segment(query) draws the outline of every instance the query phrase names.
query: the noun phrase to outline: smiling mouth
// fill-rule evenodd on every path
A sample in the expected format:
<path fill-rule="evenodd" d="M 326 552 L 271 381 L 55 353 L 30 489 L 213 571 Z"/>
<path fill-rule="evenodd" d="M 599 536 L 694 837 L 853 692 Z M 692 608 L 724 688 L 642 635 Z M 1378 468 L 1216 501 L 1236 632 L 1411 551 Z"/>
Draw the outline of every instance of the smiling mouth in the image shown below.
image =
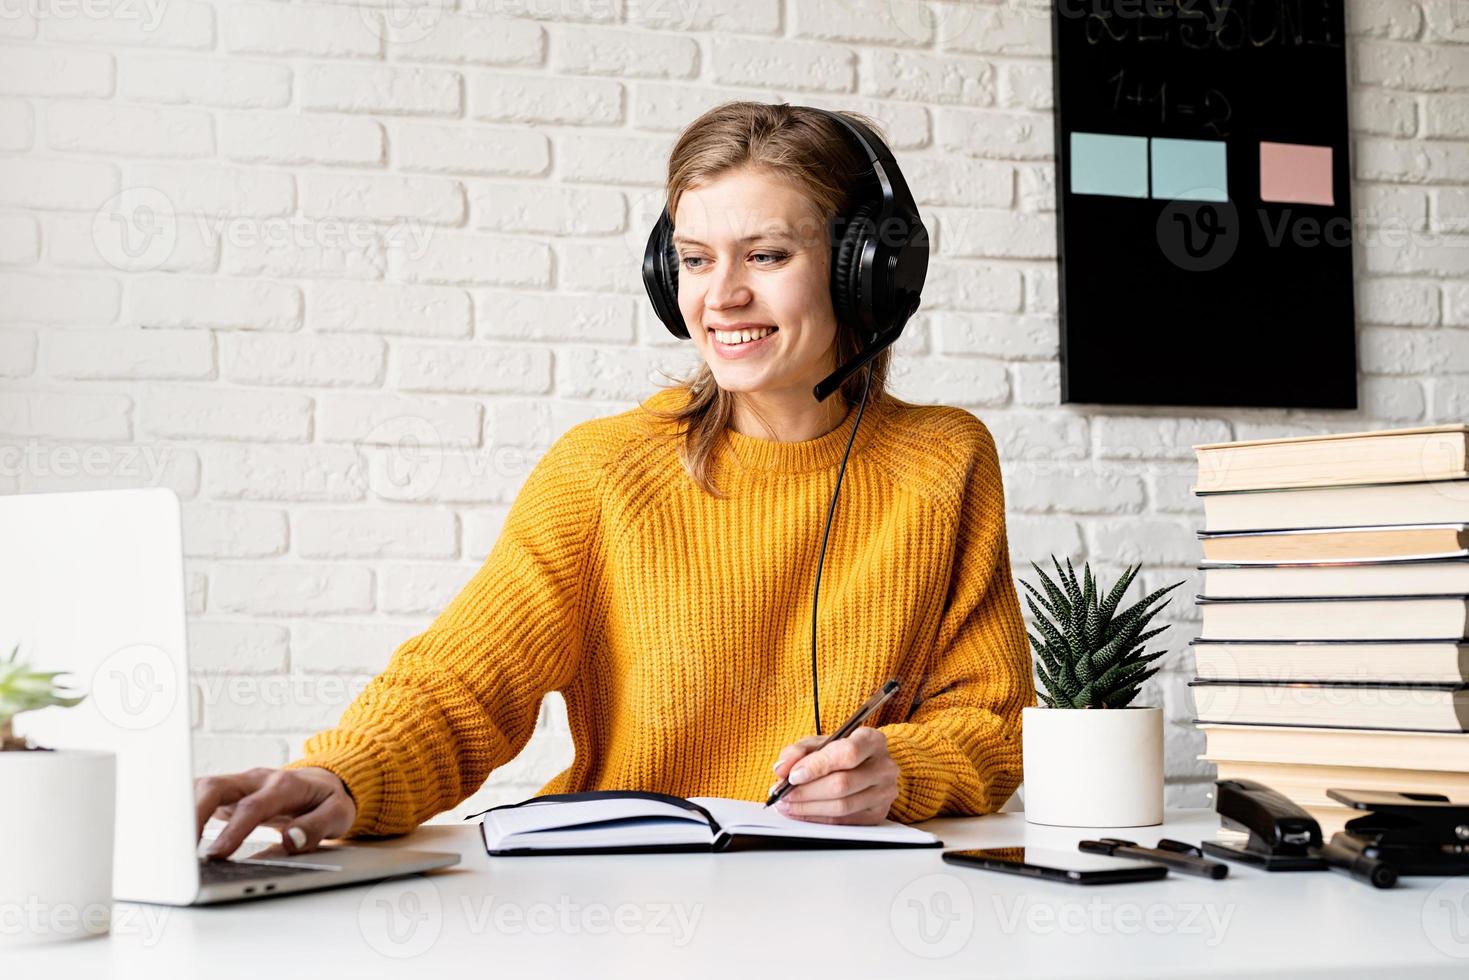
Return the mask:
<path fill-rule="evenodd" d="M 778 327 L 772 326 L 736 331 L 720 331 L 711 328 L 708 332 L 713 339 L 726 346 L 740 346 L 763 339 L 778 331 Z"/>

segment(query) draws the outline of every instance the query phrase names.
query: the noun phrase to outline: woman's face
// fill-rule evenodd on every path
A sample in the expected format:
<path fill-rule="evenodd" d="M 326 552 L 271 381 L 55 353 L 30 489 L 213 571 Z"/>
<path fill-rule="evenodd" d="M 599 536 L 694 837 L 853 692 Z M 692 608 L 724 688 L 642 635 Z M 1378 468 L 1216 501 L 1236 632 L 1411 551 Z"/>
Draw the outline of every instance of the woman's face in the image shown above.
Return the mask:
<path fill-rule="evenodd" d="M 690 335 L 721 388 L 731 391 L 798 394 L 811 403 L 811 388 L 835 368 L 836 321 L 829 288 L 830 247 L 823 220 L 813 204 L 787 181 L 753 168 L 742 168 L 703 184 L 690 186 L 681 194 L 674 217 L 673 241 L 679 256 L 678 303 Z M 747 341 L 735 331 L 739 327 L 777 328 L 762 340 Z"/>

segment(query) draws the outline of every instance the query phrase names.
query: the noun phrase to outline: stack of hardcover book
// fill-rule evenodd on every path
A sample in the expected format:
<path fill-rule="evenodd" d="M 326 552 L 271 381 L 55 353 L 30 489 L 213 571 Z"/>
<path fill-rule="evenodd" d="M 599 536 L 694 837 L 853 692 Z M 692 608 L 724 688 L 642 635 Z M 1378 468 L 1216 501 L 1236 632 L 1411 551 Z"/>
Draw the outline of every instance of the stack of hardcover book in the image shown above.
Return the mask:
<path fill-rule="evenodd" d="M 1278 790 L 1315 816 L 1327 837 L 1359 813 L 1326 797 L 1328 788 L 1441 793 L 1456 801 L 1469 801 L 1469 425 L 1446 426 L 1198 445 L 1196 493 L 1203 500 L 1201 634 L 1194 644 L 1196 723 L 1205 734 L 1205 760 L 1216 763 L 1219 778 L 1252 778 Z"/>

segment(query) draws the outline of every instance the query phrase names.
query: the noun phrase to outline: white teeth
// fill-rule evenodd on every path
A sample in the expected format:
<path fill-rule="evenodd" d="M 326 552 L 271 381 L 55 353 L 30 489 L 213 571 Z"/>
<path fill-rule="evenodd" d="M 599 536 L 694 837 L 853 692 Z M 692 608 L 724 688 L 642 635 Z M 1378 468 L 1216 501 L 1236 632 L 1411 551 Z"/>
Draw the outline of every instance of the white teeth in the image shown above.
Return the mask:
<path fill-rule="evenodd" d="M 714 331 L 716 337 L 720 342 L 730 345 L 735 345 L 762 338 L 775 331 L 771 326 L 754 330 L 726 331 Z"/>

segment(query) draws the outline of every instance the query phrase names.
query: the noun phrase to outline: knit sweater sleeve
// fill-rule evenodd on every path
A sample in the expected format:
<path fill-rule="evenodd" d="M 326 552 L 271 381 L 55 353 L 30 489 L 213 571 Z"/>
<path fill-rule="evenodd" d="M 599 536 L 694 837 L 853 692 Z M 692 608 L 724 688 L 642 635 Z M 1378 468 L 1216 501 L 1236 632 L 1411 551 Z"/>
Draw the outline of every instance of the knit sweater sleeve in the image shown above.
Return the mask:
<path fill-rule="evenodd" d="M 899 767 L 898 795 L 889 812 L 889 818 L 909 823 L 945 814 L 974 815 L 997 811 L 1021 782 L 1021 709 L 1036 702 L 1027 637 L 1012 573 L 1005 524 L 1003 488 L 996 449 L 990 431 L 971 415 L 959 444 L 967 447 L 968 470 L 957 514 L 956 549 L 947 601 L 940 620 L 931 654 L 921 673 L 915 707 L 906 722 L 879 726 L 887 737 L 889 751 Z"/>
<path fill-rule="evenodd" d="M 491 771 L 513 759 L 529 741 L 544 695 L 567 684 L 581 657 L 590 551 L 600 521 L 599 490 L 605 454 L 577 436 L 579 425 L 556 442 L 529 473 L 488 556 L 458 594 L 424 631 L 400 644 L 387 665 L 349 705 L 334 729 L 313 735 L 305 743 L 303 756 L 285 768 L 317 766 L 340 776 L 358 807 L 348 836 L 402 834 L 476 792 Z"/>

